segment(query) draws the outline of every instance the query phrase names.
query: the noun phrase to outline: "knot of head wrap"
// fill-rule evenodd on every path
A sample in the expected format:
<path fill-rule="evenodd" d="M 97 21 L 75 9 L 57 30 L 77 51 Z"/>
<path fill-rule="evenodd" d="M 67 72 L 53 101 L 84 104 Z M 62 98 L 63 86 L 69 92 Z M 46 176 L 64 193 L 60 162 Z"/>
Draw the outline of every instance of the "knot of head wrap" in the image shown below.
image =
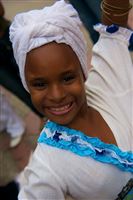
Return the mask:
<path fill-rule="evenodd" d="M 70 4 L 64 3 L 66 1 L 62 0 L 57 2 L 53 5 L 39 10 L 34 10 L 22 13 L 16 15 L 10 27 L 10 39 L 12 43 L 15 58 L 18 65 L 21 79 L 24 87 L 28 92 L 28 88 L 26 83 L 24 71 L 26 59 L 26 54 L 33 49 L 34 49 L 50 42 L 54 41 L 58 43 L 65 43 L 69 45 L 73 50 L 76 54 L 81 64 L 82 70 L 86 79 L 87 77 L 87 50 L 85 40 L 83 34 L 80 29 L 81 23 L 80 19 L 79 19 L 77 11 Z"/>

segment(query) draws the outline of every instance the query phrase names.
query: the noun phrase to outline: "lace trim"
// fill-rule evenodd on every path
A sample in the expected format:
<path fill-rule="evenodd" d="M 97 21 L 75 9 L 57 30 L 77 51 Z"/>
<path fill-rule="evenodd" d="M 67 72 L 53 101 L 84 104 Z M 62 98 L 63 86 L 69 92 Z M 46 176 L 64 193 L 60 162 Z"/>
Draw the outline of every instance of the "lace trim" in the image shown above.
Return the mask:
<path fill-rule="evenodd" d="M 95 137 L 90 137 L 79 131 L 62 126 L 50 121 L 47 123 L 42 131 L 40 136 L 38 140 L 39 143 L 44 143 L 61 149 L 68 150 L 80 156 L 89 156 L 98 161 L 105 163 L 112 164 L 116 166 L 122 170 L 133 173 L 133 153 L 129 151 L 130 152 L 124 152 L 120 150 L 117 146 L 111 144 L 107 144 L 103 142 L 99 139 Z"/>
<path fill-rule="evenodd" d="M 119 25 L 114 25 L 114 24 L 110 26 L 107 26 L 100 23 L 99 23 L 95 25 L 94 28 L 95 30 L 101 34 L 101 33 L 107 35 L 105 36 L 112 34 L 112 36 L 120 36 L 117 38 L 124 40 L 129 44 L 133 43 L 133 31 L 130 29 L 122 27 L 117 26 Z"/>

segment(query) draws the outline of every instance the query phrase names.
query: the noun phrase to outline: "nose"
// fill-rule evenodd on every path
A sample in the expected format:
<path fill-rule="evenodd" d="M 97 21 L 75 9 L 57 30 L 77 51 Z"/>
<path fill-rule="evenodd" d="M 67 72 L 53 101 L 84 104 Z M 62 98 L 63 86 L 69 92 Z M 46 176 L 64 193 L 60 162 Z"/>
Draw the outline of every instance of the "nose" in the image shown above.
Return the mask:
<path fill-rule="evenodd" d="M 61 102 L 66 96 L 66 92 L 64 88 L 61 84 L 58 84 L 51 86 L 48 90 L 47 96 L 48 94 L 47 99 L 48 97 L 50 101 L 51 100 L 55 102 Z"/>

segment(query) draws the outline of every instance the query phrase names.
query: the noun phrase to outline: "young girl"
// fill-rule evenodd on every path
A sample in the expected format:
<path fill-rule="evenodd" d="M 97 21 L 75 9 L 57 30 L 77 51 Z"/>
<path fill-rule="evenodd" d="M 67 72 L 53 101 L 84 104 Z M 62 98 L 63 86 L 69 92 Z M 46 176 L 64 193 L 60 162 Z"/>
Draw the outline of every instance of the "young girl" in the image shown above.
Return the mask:
<path fill-rule="evenodd" d="M 38 140 L 38 144 L 33 156 L 32 160 L 26 168 L 24 173 L 26 181 L 19 194 L 19 200 L 43 199 L 52 200 L 64 200 L 68 195 L 75 199 L 101 200 L 114 200 L 125 185 L 133 176 L 133 133 L 132 118 L 133 70 L 131 58 L 128 51 L 128 45 L 133 36 L 133 32 L 126 28 L 127 18 L 130 7 L 129 2 L 124 0 L 119 1 L 111 0 L 103 1 L 101 5 L 103 12 L 103 21 L 105 25 L 99 24 L 95 28 L 100 34 L 99 40 L 93 49 L 92 66 L 91 70 L 87 73 L 87 59 L 85 42 L 80 29 L 81 22 L 75 9 L 71 5 L 62 0 L 57 2 L 52 6 L 39 10 L 35 10 L 20 14 L 16 16 L 10 28 L 10 38 L 13 44 L 14 53 L 20 72 L 22 82 L 26 90 L 31 94 L 32 102 L 39 112 L 46 116 L 48 120 L 42 131 Z M 114 25 L 110 25 L 118 22 L 120 26 Z"/>

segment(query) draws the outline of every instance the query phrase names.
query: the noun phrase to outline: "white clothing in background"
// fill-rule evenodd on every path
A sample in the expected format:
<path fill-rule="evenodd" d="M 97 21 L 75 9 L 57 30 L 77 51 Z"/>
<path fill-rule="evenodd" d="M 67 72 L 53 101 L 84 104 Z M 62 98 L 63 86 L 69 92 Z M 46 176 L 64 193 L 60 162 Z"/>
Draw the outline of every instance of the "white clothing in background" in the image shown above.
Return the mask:
<path fill-rule="evenodd" d="M 2 91 L 0 94 L 0 132 L 5 131 L 13 138 L 20 136 L 24 133 L 25 129 L 25 125 L 21 118 L 19 116 L 13 108 L 6 96 Z"/>

